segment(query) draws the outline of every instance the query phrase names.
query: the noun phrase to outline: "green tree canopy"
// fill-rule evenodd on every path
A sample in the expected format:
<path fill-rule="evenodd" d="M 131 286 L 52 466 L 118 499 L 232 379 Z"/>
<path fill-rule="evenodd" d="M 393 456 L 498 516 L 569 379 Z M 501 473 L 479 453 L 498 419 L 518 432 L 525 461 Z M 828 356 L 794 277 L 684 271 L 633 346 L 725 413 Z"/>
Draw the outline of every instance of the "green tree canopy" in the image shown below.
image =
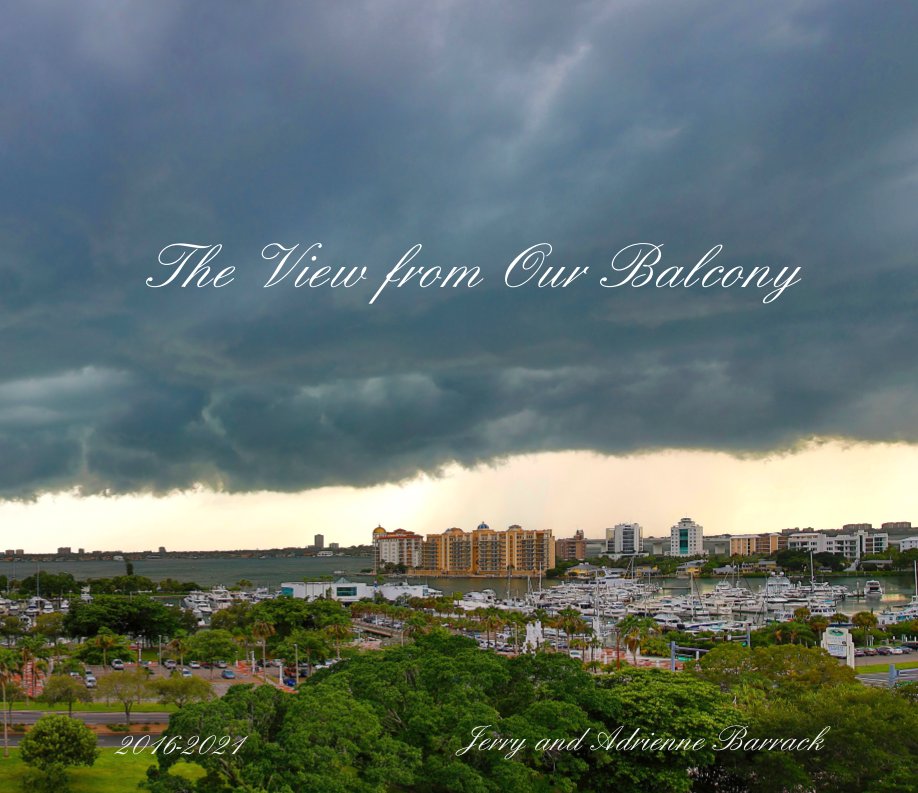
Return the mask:
<path fill-rule="evenodd" d="M 70 637 L 93 637 L 104 628 L 119 634 L 143 638 L 155 642 L 159 637 L 173 636 L 179 628 L 180 613 L 178 609 L 166 605 L 146 596 L 136 596 L 129 599 L 121 597 L 99 596 L 89 603 L 81 601 L 75 602 L 64 619 L 64 630 Z"/>
<path fill-rule="evenodd" d="M 34 726 L 22 739 L 19 750 L 22 761 L 38 770 L 41 774 L 31 782 L 30 788 L 58 792 L 66 789 L 65 768 L 72 766 L 92 766 L 99 754 L 94 733 L 81 722 L 62 715 L 48 715 L 39 719 Z"/>
<path fill-rule="evenodd" d="M 40 699 L 50 704 L 66 703 L 68 707 L 68 715 L 72 715 L 73 703 L 78 702 L 92 702 L 92 693 L 86 686 L 83 680 L 74 678 L 69 675 L 61 675 L 55 674 L 48 678 L 45 682 Z"/>
<path fill-rule="evenodd" d="M 212 686 L 209 682 L 198 677 L 185 677 L 178 674 L 163 678 L 157 678 L 149 681 L 150 688 L 158 697 L 160 702 L 174 704 L 181 708 L 192 702 L 203 702 L 214 698 L 215 694 Z"/>
<path fill-rule="evenodd" d="M 214 663 L 221 660 L 229 662 L 236 659 L 239 648 L 232 635 L 228 631 L 220 629 L 208 629 L 200 631 L 193 636 L 189 638 L 185 655 L 190 658 L 210 664 L 212 675 Z"/>
<path fill-rule="evenodd" d="M 98 683 L 98 695 L 107 700 L 115 700 L 121 704 L 125 714 L 125 722 L 129 727 L 133 706 L 148 696 L 152 693 L 146 671 L 142 669 L 136 669 L 131 671 L 117 672 L 111 672 L 101 677 Z"/>

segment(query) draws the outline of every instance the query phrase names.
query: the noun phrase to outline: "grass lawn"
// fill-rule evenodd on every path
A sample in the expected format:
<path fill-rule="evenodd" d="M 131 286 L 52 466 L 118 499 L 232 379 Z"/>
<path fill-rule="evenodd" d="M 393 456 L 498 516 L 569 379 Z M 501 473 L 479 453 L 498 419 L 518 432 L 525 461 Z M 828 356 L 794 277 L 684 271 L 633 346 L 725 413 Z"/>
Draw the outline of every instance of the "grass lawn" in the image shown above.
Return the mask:
<path fill-rule="evenodd" d="M 150 753 L 115 755 L 115 748 L 103 748 L 99 757 L 92 767 L 73 768 L 67 771 L 71 793 L 138 793 L 137 784 L 146 777 L 146 770 L 157 761 Z M 23 789 L 22 782 L 28 768 L 20 761 L 17 749 L 11 749 L 9 759 L 4 759 L 0 751 L 0 790 L 4 793 L 17 793 Z M 169 772 L 193 781 L 205 774 L 204 770 L 196 764 L 179 761 Z"/>
<path fill-rule="evenodd" d="M 155 758 L 148 753 L 137 755 L 114 755 L 116 749 L 103 749 L 94 766 L 69 769 L 67 773 L 72 793 L 138 793 L 138 782 L 145 778 L 147 768 L 155 763 Z M 17 750 L 12 749 L 8 759 L 0 758 L 0 790 L 11 793 L 23 790 L 22 781 L 29 767 L 20 761 Z"/>
<path fill-rule="evenodd" d="M 856 667 L 856 674 L 866 674 L 883 673 L 888 672 L 890 662 L 879 663 L 866 665 L 860 665 Z M 893 661 L 898 669 L 909 669 L 918 668 L 918 661 L 909 661 L 903 662 L 897 661 Z"/>
<path fill-rule="evenodd" d="M 107 703 L 103 702 L 91 702 L 89 703 L 74 703 L 73 710 L 77 711 L 111 713 L 120 714 L 123 719 L 124 709 L 118 702 Z M 29 701 L 28 703 L 22 702 L 15 702 L 12 710 L 28 710 L 53 711 L 66 713 L 68 709 L 66 704 L 51 705 L 41 702 Z M 179 709 L 173 704 L 163 704 L 155 702 L 144 702 L 135 704 L 132 709 L 132 713 L 164 712 L 171 713 Z"/>

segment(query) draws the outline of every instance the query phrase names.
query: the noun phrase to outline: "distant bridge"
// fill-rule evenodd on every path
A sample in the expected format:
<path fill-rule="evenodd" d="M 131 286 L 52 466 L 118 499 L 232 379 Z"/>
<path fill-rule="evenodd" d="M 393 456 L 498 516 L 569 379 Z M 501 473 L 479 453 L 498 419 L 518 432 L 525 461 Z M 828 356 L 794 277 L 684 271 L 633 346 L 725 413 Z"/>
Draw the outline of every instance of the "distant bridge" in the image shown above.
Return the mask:
<path fill-rule="evenodd" d="M 358 628 L 367 633 L 388 637 L 397 637 L 401 636 L 401 631 L 390 627 L 378 625 L 362 621 L 356 620 L 353 623 L 354 627 Z"/>

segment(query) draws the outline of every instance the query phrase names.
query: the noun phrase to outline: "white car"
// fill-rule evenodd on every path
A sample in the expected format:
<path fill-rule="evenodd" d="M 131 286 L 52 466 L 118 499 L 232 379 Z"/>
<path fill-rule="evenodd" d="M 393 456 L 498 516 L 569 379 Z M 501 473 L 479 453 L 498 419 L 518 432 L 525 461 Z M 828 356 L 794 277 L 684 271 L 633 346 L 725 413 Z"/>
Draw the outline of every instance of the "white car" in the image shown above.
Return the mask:
<path fill-rule="evenodd" d="M 200 669 L 201 667 L 200 663 L 197 661 L 190 661 L 188 664 L 189 668 L 194 669 Z"/>
<path fill-rule="evenodd" d="M 192 670 L 186 667 L 181 670 L 181 676 L 184 677 L 192 677 Z"/>

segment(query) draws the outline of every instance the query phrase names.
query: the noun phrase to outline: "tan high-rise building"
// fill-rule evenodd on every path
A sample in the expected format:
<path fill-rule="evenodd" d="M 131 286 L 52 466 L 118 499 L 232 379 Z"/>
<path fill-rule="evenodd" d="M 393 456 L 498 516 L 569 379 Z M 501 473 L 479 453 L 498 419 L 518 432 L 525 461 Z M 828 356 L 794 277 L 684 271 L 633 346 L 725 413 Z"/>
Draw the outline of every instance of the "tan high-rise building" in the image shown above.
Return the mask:
<path fill-rule="evenodd" d="M 473 570 L 473 554 L 472 535 L 454 526 L 440 534 L 428 534 L 423 544 L 422 553 L 422 567 L 424 571 L 433 574 L 461 573 L 472 574 Z"/>
<path fill-rule="evenodd" d="M 416 572 L 433 575 L 476 575 L 489 576 L 520 575 L 538 575 L 555 565 L 555 549 L 551 530 L 526 530 L 515 524 L 505 531 L 491 529 L 487 524 L 481 523 L 473 532 L 466 532 L 454 526 L 440 534 L 428 534 L 418 545 Z M 402 544 L 396 547 L 389 544 L 395 539 L 412 547 L 419 535 L 408 532 L 409 537 L 394 537 L 395 533 L 377 529 L 374 533 L 374 546 L 377 550 L 377 565 L 393 560 L 397 554 L 402 558 Z"/>
<path fill-rule="evenodd" d="M 537 575 L 555 566 L 555 548 L 551 530 L 526 530 L 518 525 L 511 525 L 507 531 L 507 563 L 513 573 Z"/>
<path fill-rule="evenodd" d="M 487 575 L 491 574 L 499 576 L 507 573 L 508 559 L 506 533 L 491 529 L 483 522 L 472 534 L 473 565 L 477 574 L 482 575 Z"/>

